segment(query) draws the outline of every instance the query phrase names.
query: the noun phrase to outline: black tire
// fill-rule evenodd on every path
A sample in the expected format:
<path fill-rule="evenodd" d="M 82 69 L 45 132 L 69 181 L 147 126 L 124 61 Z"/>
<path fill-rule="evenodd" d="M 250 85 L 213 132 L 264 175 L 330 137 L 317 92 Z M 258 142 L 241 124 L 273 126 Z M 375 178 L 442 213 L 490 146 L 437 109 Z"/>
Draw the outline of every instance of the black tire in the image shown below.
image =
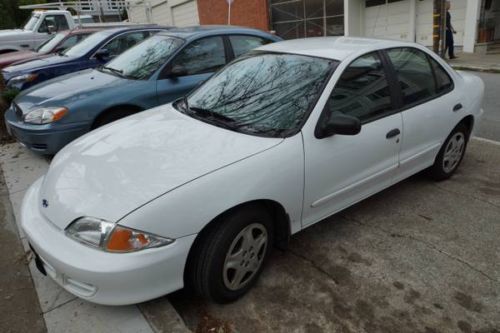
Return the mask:
<path fill-rule="evenodd" d="M 460 122 L 455 128 L 448 137 L 443 144 L 439 152 L 433 165 L 428 169 L 428 173 L 433 179 L 438 181 L 445 180 L 449 178 L 455 173 L 463 159 L 466 150 L 469 137 L 469 131 L 468 127 L 464 124 Z M 449 150 L 451 145 L 450 141 L 454 140 L 456 144 L 458 138 L 463 138 L 463 147 L 453 160 L 453 163 L 447 162 L 445 160 L 445 155 Z"/>
<path fill-rule="evenodd" d="M 217 303 L 228 303 L 236 300 L 245 294 L 256 282 L 265 264 L 273 245 L 273 223 L 271 215 L 261 205 L 248 205 L 224 215 L 205 233 L 201 237 L 190 259 L 189 278 L 195 292 L 207 299 Z M 232 289 L 227 286 L 231 284 L 231 268 L 227 269 L 226 260 L 235 255 L 229 253 L 230 249 L 236 249 L 240 241 L 235 238 L 241 239 L 241 233 L 247 233 L 250 229 L 257 240 L 261 227 L 265 228 L 267 235 L 267 244 L 261 251 L 261 257 L 256 254 L 253 258 L 262 258 L 258 268 L 253 271 L 256 273 L 246 272 L 241 285 Z M 233 282 L 236 281 L 236 270 L 252 269 L 253 263 L 247 269 L 252 253 L 248 252 L 246 267 L 243 266 L 246 259 L 237 259 L 238 262 L 242 260 L 233 274 Z M 243 242 L 240 249 L 243 250 Z"/>
<path fill-rule="evenodd" d="M 128 108 L 119 109 L 117 108 L 118 109 L 109 110 L 105 111 L 98 116 L 94 123 L 91 129 L 95 129 L 115 121 L 139 112 L 139 110 L 136 110 Z"/>

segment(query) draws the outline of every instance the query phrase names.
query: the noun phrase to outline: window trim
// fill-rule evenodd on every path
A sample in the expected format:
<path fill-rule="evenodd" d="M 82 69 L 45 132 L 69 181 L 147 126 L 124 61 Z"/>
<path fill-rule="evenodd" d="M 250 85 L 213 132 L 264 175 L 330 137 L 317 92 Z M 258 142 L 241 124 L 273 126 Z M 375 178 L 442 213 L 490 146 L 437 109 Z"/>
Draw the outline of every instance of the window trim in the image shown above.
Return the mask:
<path fill-rule="evenodd" d="M 125 31 L 113 36 L 102 44 L 100 45 L 102 46 L 98 46 L 88 53 L 92 53 L 91 56 L 87 57 L 90 59 L 96 59 L 95 54 L 101 49 L 105 46 L 107 45 L 115 39 L 125 34 L 128 34 L 141 32 L 143 33 L 149 31 L 153 29 L 140 29 L 142 30 L 126 31 Z M 141 42 L 148 38 L 150 37 L 145 37 Z M 140 43 L 140 42 L 136 44 L 136 45 Z"/>
<path fill-rule="evenodd" d="M 275 41 L 259 35 L 254 35 L 246 33 L 238 33 L 234 34 L 228 34 L 226 35 L 228 43 L 228 47 L 230 48 L 232 56 L 232 60 L 239 57 L 235 54 L 233 46 L 231 42 L 231 37 L 250 37 L 262 39 L 262 40 L 267 41 L 267 43 L 260 46 L 262 46 L 267 45 L 275 42 Z M 240 55 L 241 56 L 245 54 Z M 254 49 L 250 50 L 251 51 Z"/>
<path fill-rule="evenodd" d="M 390 59 L 388 51 L 395 49 L 411 49 L 416 50 L 424 54 L 425 57 L 433 75 L 436 89 L 435 94 L 427 98 L 421 100 L 413 104 L 405 105 L 403 101 L 403 93 L 401 88 L 399 85 L 395 85 L 398 92 L 400 101 L 399 112 L 403 112 L 410 109 L 414 108 L 430 101 L 441 97 L 447 94 L 452 92 L 455 88 L 455 82 L 450 74 L 437 60 L 433 59 L 449 77 L 452 83 L 451 88 L 442 92 L 437 93 L 437 89 L 436 74 L 433 67 L 429 57 L 433 57 L 429 53 L 416 47 L 410 46 L 399 46 L 397 47 L 392 47 L 381 50 L 385 55 L 387 57 L 388 63 L 394 73 L 396 73 L 395 82 L 399 82 L 398 80 L 396 71 L 394 65 Z"/>
<path fill-rule="evenodd" d="M 399 108 L 397 91 L 395 82 L 393 79 L 391 71 L 389 71 L 389 67 L 390 68 L 394 69 L 388 65 L 386 57 L 382 50 L 374 50 L 363 54 L 357 57 L 348 64 L 338 78 L 328 96 L 328 98 L 319 117 L 314 130 L 314 135 L 316 139 L 321 140 L 327 138 L 320 138 L 319 135 L 321 131 L 323 125 L 329 111 L 327 107 L 330 97 L 334 91 L 343 73 L 356 61 L 361 58 L 371 54 L 376 54 L 381 62 L 385 74 L 389 89 L 392 109 L 382 114 L 364 121 L 361 121 L 361 124 L 364 125 L 398 113 L 400 112 Z M 331 76 L 329 81 L 331 80 Z"/>
<path fill-rule="evenodd" d="M 221 38 L 223 43 L 225 59 L 225 64 L 221 66 L 219 70 L 228 64 L 233 60 L 230 56 L 227 46 L 226 38 L 227 34 L 217 34 L 215 35 L 203 36 L 192 40 L 187 43 L 184 43 L 174 55 L 169 59 L 164 67 L 161 71 L 157 79 L 158 80 L 171 79 L 167 76 L 170 71 L 173 63 L 179 55 L 182 52 L 193 43 L 204 39 L 216 37 Z M 215 73 L 216 72 L 209 72 L 193 74 L 182 76 L 183 77 L 202 74 Z"/>

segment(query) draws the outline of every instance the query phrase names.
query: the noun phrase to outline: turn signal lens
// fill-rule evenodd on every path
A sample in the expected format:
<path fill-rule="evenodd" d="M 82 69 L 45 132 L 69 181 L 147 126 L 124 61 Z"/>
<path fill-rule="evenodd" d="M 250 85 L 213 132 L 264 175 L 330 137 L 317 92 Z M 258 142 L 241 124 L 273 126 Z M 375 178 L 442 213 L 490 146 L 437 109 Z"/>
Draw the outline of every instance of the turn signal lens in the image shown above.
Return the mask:
<path fill-rule="evenodd" d="M 107 241 L 106 250 L 112 252 L 128 252 L 137 251 L 146 248 L 158 247 L 172 243 L 174 240 L 153 235 L 139 231 L 119 226 L 116 226 L 111 233 Z"/>
<path fill-rule="evenodd" d="M 127 228 L 104 220 L 91 217 L 82 217 L 73 222 L 66 228 L 65 232 L 67 236 L 81 243 L 104 251 L 115 252 L 130 252 L 142 250 L 148 248 L 159 247 L 173 243 L 175 239 L 166 238 L 133 229 Z"/>

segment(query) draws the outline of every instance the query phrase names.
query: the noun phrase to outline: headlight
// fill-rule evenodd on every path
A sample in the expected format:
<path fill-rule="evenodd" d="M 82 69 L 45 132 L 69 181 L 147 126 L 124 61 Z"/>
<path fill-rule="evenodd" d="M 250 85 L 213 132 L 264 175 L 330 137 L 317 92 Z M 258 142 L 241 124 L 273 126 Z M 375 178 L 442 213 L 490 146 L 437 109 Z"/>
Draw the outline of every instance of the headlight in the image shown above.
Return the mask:
<path fill-rule="evenodd" d="M 114 223 L 99 219 L 88 217 L 82 217 L 68 226 L 65 231 L 66 235 L 86 245 L 97 248 L 104 251 L 113 252 L 132 252 L 144 249 L 158 247 L 171 244 L 174 240 L 117 225 Z"/>
<path fill-rule="evenodd" d="M 24 117 L 24 122 L 34 124 L 45 124 L 53 122 L 59 120 L 63 117 L 68 113 L 68 109 L 63 107 L 50 107 L 44 108 L 36 109 L 28 113 Z"/>
<path fill-rule="evenodd" d="M 38 76 L 38 74 L 36 73 L 30 73 L 32 74 L 27 74 L 16 76 L 12 78 L 8 81 L 8 85 L 18 85 L 23 83 L 35 81 Z"/>

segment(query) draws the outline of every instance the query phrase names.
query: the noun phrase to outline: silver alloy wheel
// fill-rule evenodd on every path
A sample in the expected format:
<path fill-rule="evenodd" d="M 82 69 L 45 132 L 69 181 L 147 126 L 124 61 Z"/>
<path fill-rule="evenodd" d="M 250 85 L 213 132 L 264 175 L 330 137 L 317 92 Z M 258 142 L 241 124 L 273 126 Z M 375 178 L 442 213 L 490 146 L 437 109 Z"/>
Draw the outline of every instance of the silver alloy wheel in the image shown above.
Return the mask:
<path fill-rule="evenodd" d="M 267 249 L 268 239 L 268 234 L 266 228 L 261 223 L 254 223 L 249 225 L 239 232 L 231 244 L 228 252 L 226 256 L 223 268 L 223 278 L 225 286 L 229 289 L 234 291 L 240 289 L 250 282 L 261 266 Z"/>
<path fill-rule="evenodd" d="M 457 166 L 461 159 L 464 152 L 465 146 L 465 135 L 460 132 L 456 132 L 450 139 L 445 149 L 443 159 L 443 168 L 444 172 L 449 173 L 453 171 Z"/>

